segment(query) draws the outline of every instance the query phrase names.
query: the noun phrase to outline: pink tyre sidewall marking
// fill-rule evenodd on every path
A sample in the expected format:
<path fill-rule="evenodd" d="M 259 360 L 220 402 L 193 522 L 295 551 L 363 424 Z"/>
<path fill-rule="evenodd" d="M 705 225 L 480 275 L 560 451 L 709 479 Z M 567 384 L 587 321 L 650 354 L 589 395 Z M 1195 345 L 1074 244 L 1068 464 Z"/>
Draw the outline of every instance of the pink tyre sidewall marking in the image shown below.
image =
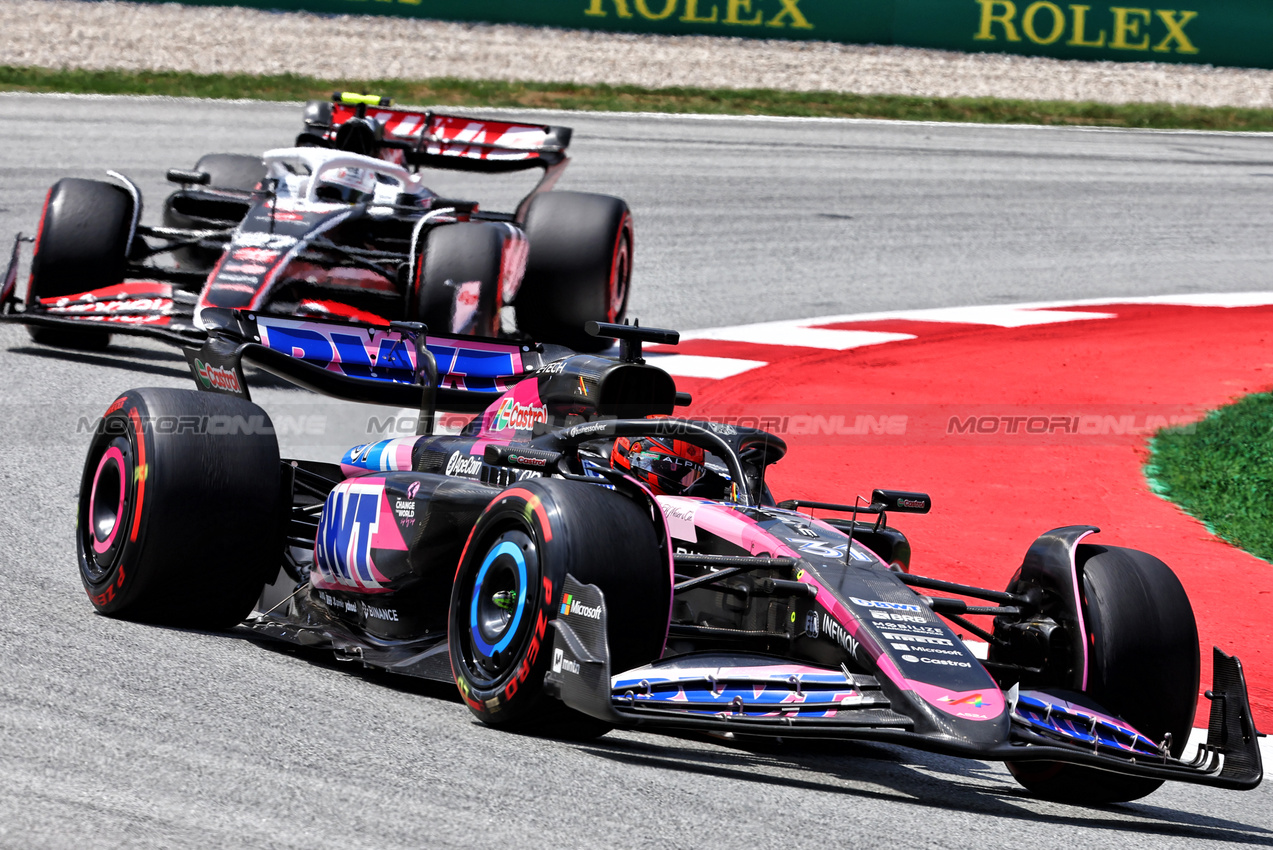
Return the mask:
<path fill-rule="evenodd" d="M 125 489 L 124 458 L 118 447 L 112 446 L 103 456 L 98 465 L 92 486 L 88 516 L 91 526 L 93 551 L 97 554 L 102 554 L 110 549 L 119 531 L 125 502 Z M 95 515 L 95 508 L 99 482 L 103 472 L 111 462 L 115 464 L 119 481 L 119 488 L 116 512 L 116 519 L 107 538 L 103 541 L 98 538 L 96 525 L 92 519 Z"/>

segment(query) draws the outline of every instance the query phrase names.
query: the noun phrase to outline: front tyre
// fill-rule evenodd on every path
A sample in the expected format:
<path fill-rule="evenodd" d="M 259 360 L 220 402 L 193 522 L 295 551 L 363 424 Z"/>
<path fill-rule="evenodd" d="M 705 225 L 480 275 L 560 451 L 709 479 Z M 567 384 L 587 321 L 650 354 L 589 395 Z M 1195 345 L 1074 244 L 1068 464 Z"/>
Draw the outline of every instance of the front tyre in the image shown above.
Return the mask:
<path fill-rule="evenodd" d="M 497 496 L 487 507 L 472 531 L 453 584 L 448 632 L 452 671 L 464 701 L 481 722 L 512 730 L 579 737 L 601 734 L 609 727 L 572 710 L 543 692 L 543 678 L 549 668 L 553 635 L 549 623 L 557 617 L 567 572 L 585 584 L 597 584 L 616 610 L 623 609 L 622 626 L 609 629 L 612 669 L 623 670 L 655 659 L 661 654 L 668 627 L 671 593 L 671 566 L 657 536 L 662 529 L 644 508 L 624 496 L 593 484 L 540 478 L 514 485 Z"/>
<path fill-rule="evenodd" d="M 192 628 L 219 629 L 233 627 L 249 613 L 266 581 L 277 567 L 280 548 L 280 461 L 272 424 L 262 408 L 233 396 L 168 389 L 132 389 L 118 398 L 100 422 L 88 452 L 80 490 L 76 539 L 81 580 L 96 610 L 117 618 Z"/>
<path fill-rule="evenodd" d="M 500 329 L 500 290 L 505 274 L 504 261 L 513 262 L 512 253 L 505 250 L 506 243 L 524 238 L 505 225 L 487 222 L 459 222 L 434 227 L 427 233 L 416 263 L 416 278 L 413 282 L 414 319 L 425 323 L 431 331 L 490 337 L 498 336 Z"/>
<path fill-rule="evenodd" d="M 132 196 L 120 186 L 95 180 L 63 178 L 49 190 L 34 249 L 27 303 L 32 306 L 42 299 L 50 299 L 118 285 L 125 280 L 128 243 L 133 224 L 135 206 Z M 85 349 L 104 349 L 110 343 L 110 333 L 94 329 L 72 329 L 31 326 L 27 329 L 35 342 L 52 346 Z"/>
<path fill-rule="evenodd" d="M 612 344 L 610 339 L 590 336 L 582 328 L 587 321 L 619 323 L 626 313 L 632 271 L 633 241 L 633 219 L 625 201 L 605 195 L 570 192 L 547 192 L 533 197 L 523 223 L 530 245 L 525 275 L 516 299 L 516 317 L 519 330 L 537 340 L 562 344 L 581 351 L 600 351 Z"/>
<path fill-rule="evenodd" d="M 1089 697 L 1097 707 L 1124 720 L 1150 739 L 1161 742 L 1170 733 L 1172 755 L 1179 758 L 1187 742 L 1194 715 L 1200 675 L 1198 633 L 1190 602 L 1178 578 L 1165 563 L 1146 553 L 1130 549 L 1083 544 L 1079 549 L 1079 557 L 1087 556 L 1082 566 L 1082 600 L 1087 632 L 1088 664 L 1086 683 L 1076 678 L 1071 687 Z M 1147 796 L 1163 784 L 1162 780 L 1132 777 L 1074 765 L 1046 762 L 1008 763 L 1009 770 L 1022 785 L 1039 796 L 1074 802 L 1104 804 L 1135 800 Z"/>

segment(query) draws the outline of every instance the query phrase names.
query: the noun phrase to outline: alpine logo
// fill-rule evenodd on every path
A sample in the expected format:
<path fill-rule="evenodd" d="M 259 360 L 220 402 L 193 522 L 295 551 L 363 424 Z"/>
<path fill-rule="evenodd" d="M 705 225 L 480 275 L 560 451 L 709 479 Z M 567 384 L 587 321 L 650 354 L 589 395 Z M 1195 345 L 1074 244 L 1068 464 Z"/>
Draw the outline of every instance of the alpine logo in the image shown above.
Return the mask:
<path fill-rule="evenodd" d="M 548 412 L 546 406 L 540 405 L 523 405 L 510 398 L 506 398 L 497 410 L 492 426 L 492 430 L 501 431 L 510 428 L 518 430 L 530 430 L 536 422 L 548 423 Z"/>
<path fill-rule="evenodd" d="M 942 696 L 939 701 L 953 705 L 969 705 L 973 707 L 980 708 L 985 704 L 981 693 L 975 693 L 973 694 L 956 698 L 952 696 Z"/>
<path fill-rule="evenodd" d="M 234 371 L 207 364 L 196 358 L 195 365 L 200 383 L 206 388 L 242 394 L 243 390 L 237 376 Z"/>
<path fill-rule="evenodd" d="M 474 476 L 480 473 L 482 466 L 482 458 L 478 456 L 465 455 L 457 450 L 449 457 L 445 472 L 446 476 Z"/>

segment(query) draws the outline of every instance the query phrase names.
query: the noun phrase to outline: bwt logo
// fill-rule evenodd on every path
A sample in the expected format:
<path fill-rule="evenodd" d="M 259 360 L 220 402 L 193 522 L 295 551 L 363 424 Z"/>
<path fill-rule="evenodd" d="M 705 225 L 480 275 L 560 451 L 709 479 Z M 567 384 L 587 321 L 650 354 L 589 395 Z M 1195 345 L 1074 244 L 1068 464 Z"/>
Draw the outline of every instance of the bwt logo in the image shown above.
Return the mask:
<path fill-rule="evenodd" d="M 634 13 L 645 20 L 658 21 L 672 19 L 680 9 L 684 12 L 674 20 L 690 23 L 718 23 L 731 26 L 763 26 L 777 28 L 814 29 L 814 25 L 810 23 L 798 7 L 799 0 L 726 0 L 719 2 L 713 0 L 682 0 L 662 0 L 611 0 L 590 0 L 588 8 L 584 12 L 585 16 L 607 17 L 606 5 L 612 7 L 619 18 L 634 18 Z M 773 12 L 771 17 L 766 18 L 767 12 Z"/>
<path fill-rule="evenodd" d="M 1068 35 L 1063 44 L 1072 47 L 1103 48 L 1164 53 L 1195 54 L 1199 52 L 1185 33 L 1184 28 L 1198 16 L 1198 12 L 1113 6 L 1109 8 L 1110 18 L 1091 22 L 1088 17 L 1091 5 L 1068 4 L 1069 15 L 1058 3 L 1041 0 L 1028 4 L 1019 16 L 1016 3 L 1011 0 L 977 0 L 981 7 L 980 26 L 973 39 L 979 41 L 996 41 L 1000 37 L 1009 42 L 1021 42 L 1023 34 L 1030 42 L 1041 45 L 1051 45 Z"/>
<path fill-rule="evenodd" d="M 373 574 L 374 565 L 371 555 L 373 540 L 379 528 L 380 504 L 383 493 L 383 485 L 355 481 L 342 482 L 329 495 L 324 508 L 316 536 L 315 563 L 324 578 L 348 586 L 377 588 L 381 586 Z"/>

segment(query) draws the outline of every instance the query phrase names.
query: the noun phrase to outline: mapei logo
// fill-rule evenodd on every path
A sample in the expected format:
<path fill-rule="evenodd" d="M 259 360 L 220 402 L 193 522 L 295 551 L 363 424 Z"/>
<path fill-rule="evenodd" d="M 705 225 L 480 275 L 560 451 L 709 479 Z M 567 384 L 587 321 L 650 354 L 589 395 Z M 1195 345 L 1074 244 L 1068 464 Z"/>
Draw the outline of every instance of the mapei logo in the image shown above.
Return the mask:
<path fill-rule="evenodd" d="M 580 671 L 580 664 L 572 658 L 565 656 L 563 649 L 559 648 L 554 648 L 553 653 L 552 668 L 552 672 L 557 673 L 566 672 L 578 675 Z"/>
<path fill-rule="evenodd" d="M 243 390 L 237 376 L 234 371 L 214 366 L 196 358 L 195 367 L 200 383 L 207 389 L 214 389 L 241 394 Z"/>
<path fill-rule="evenodd" d="M 559 614 L 562 616 L 568 616 L 573 615 L 595 620 L 599 620 L 601 616 L 601 606 L 590 606 L 584 605 L 574 598 L 572 594 L 564 594 Z"/>
<path fill-rule="evenodd" d="M 491 428 L 495 431 L 501 431 L 510 428 L 518 430 L 531 430 L 536 422 L 548 423 L 548 412 L 546 406 L 540 405 L 523 405 L 510 398 L 506 398 L 497 410 Z"/>
<path fill-rule="evenodd" d="M 854 604 L 862 607 L 869 608 L 900 611 L 921 612 L 922 608 L 918 605 L 888 602 L 876 600 L 867 600 L 854 597 L 850 597 L 850 601 Z"/>

